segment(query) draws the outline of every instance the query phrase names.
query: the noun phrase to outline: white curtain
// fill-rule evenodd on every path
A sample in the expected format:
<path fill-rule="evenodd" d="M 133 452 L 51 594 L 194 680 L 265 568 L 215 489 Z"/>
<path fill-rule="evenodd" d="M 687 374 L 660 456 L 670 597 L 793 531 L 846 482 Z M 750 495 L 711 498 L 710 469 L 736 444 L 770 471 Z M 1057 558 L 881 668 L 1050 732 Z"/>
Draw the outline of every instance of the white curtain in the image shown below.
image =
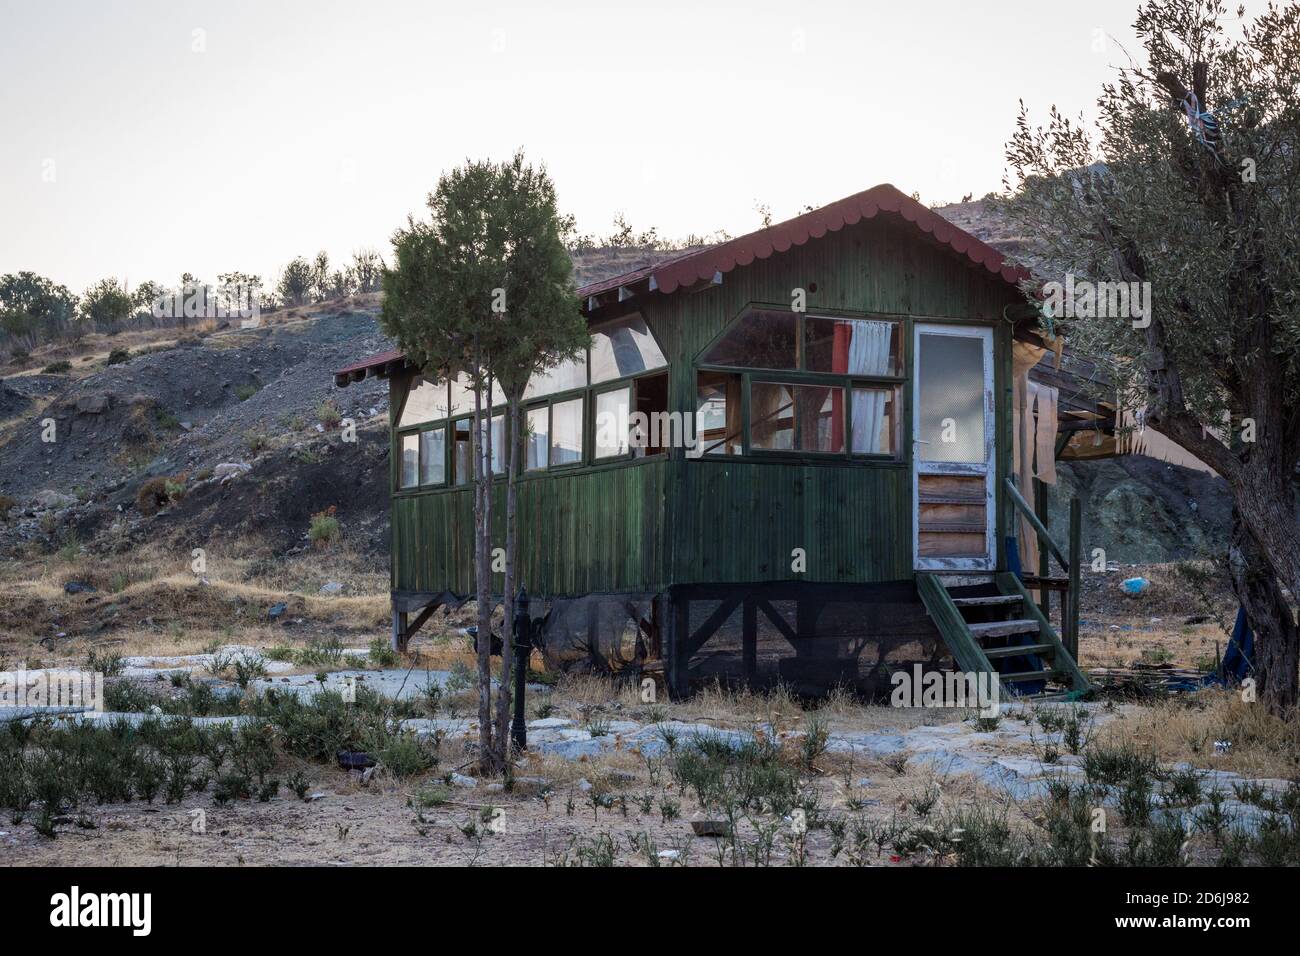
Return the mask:
<path fill-rule="evenodd" d="M 861 321 L 851 323 L 848 369 L 849 374 L 877 376 L 889 374 L 890 348 L 893 327 L 892 323 Z M 851 451 L 878 452 L 886 428 L 885 413 L 888 394 L 880 390 L 857 390 L 852 393 L 852 434 Z"/>

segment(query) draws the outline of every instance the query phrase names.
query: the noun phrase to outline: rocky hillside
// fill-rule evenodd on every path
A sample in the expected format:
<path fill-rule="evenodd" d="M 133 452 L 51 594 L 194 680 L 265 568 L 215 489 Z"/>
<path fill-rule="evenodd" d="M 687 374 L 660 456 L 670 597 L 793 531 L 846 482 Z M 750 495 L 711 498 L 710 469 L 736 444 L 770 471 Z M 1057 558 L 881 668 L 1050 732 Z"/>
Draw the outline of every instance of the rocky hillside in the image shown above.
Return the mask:
<path fill-rule="evenodd" d="M 310 515 L 334 506 L 355 541 L 387 563 L 387 383 L 373 380 L 339 389 L 332 384 L 332 369 L 392 345 L 377 328 L 378 301 L 373 296 L 268 316 L 258 329 L 216 328 L 148 344 L 126 361 L 111 365 L 103 355 L 70 356 L 71 370 L 63 374 L 19 373 L 0 379 L 0 509 L 10 504 L 7 520 L 0 521 L 0 554 L 17 555 L 29 548 L 55 549 L 72 537 L 93 548 L 126 551 L 139 543 L 166 541 L 183 546 L 225 537 L 258 538 L 275 554 L 302 548 Z M 1141 457 L 1065 466 L 1060 490 L 1084 497 L 1086 524 L 1113 561 L 1150 563 L 1197 555 L 1225 539 L 1229 515 L 1221 482 Z M 651 250 L 613 249 L 584 253 L 575 259 L 579 280 L 587 282 L 642 266 L 667 254 Z M 939 210 L 965 228 L 1000 246 L 1013 242 L 977 201 Z M 157 515 L 136 503 L 139 487 L 151 478 L 168 479 L 184 493 L 163 501 Z M 355 421 L 357 441 L 345 441 L 339 418 Z M 1057 494 L 1053 518 L 1063 527 L 1065 494 Z"/>

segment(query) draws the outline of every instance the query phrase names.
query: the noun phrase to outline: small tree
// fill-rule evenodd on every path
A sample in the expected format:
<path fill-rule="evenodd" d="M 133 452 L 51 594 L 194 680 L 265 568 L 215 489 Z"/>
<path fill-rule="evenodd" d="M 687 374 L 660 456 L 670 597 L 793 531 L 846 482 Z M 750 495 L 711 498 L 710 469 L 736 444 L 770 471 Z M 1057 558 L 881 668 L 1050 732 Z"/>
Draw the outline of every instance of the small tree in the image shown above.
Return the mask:
<path fill-rule="evenodd" d="M 133 305 L 132 300 L 115 278 L 106 278 L 87 289 L 81 300 L 80 307 L 82 317 L 93 327 L 112 334 L 120 330 L 121 325 L 132 315 Z"/>
<path fill-rule="evenodd" d="M 1238 525 L 1230 555 L 1237 592 L 1258 634 L 1256 676 L 1262 699 L 1277 713 L 1296 706 L 1298 643 L 1295 619 L 1276 581 L 1300 596 L 1300 531 L 1295 520 L 1293 480 L 1300 455 L 1300 94 L 1300 8 L 1293 2 L 1240 25 L 1240 40 L 1226 37 L 1224 6 L 1217 0 L 1150 0 L 1138 12 L 1136 27 L 1146 49 L 1147 65 L 1125 68 L 1100 94 L 1097 136 L 1054 111 L 1046 128 L 1033 128 L 1023 111 L 1007 152 L 1015 188 L 1004 208 L 1038 240 L 1051 268 L 1099 281 L 1149 284 L 1149 314 L 1097 314 L 1096 304 L 1061 322 L 1080 349 L 1111 360 L 1109 370 L 1123 408 L 1145 410 L 1145 420 L 1214 468 L 1231 486 Z"/>
<path fill-rule="evenodd" d="M 478 610 L 479 715 L 481 760 L 484 772 L 498 772 L 504 767 L 508 743 L 511 661 L 508 645 L 503 655 L 495 722 L 491 706 L 490 639 L 493 602 L 490 564 L 492 480 L 491 389 L 498 382 L 509 403 L 505 461 L 508 472 L 504 585 L 507 645 L 513 624 L 513 593 L 516 587 L 516 481 L 519 471 L 519 404 L 529 376 L 571 357 L 587 343 L 587 331 L 572 286 L 572 266 L 563 244 L 573 221 L 558 214 L 554 188 L 544 167 L 531 167 L 518 152 L 508 163 L 472 162 L 441 177 L 427 203 L 432 217 L 427 223 L 413 220 L 394 236 L 395 267 L 384 275 L 383 327 L 431 378 L 467 373 L 475 390 L 475 416 L 471 442 L 475 481 L 475 569 Z"/>
<path fill-rule="evenodd" d="M 278 296 L 285 306 L 302 306 L 307 302 L 311 294 L 313 277 L 312 266 L 305 258 L 296 257 L 285 266 L 277 287 Z"/>

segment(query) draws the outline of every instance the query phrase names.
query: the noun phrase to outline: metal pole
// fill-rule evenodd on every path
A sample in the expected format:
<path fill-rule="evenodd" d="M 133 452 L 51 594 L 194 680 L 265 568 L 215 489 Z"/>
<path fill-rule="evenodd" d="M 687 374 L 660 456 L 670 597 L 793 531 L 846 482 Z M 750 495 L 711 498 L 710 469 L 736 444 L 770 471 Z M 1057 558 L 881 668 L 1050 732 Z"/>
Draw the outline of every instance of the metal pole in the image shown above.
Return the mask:
<path fill-rule="evenodd" d="M 528 599 L 525 589 L 522 584 L 515 599 L 514 620 L 515 679 L 514 692 L 514 713 L 512 729 L 512 740 L 516 750 L 525 750 L 527 745 L 526 734 L 525 699 L 526 676 L 531 650 L 531 623 Z"/>

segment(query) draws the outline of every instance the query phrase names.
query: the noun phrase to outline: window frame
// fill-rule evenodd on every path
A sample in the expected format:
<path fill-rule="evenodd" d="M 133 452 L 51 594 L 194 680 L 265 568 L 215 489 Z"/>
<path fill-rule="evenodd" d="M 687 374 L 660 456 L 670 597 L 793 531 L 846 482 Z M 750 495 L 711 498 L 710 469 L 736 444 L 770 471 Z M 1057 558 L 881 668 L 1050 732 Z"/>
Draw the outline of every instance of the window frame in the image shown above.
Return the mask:
<path fill-rule="evenodd" d="M 791 312 L 795 320 L 796 370 L 721 365 L 703 362 L 701 358 L 710 351 L 751 311 L 791 310 L 787 306 L 752 301 L 736 313 L 723 329 L 699 350 L 692 368 L 693 381 L 699 371 L 740 374 L 743 435 L 741 455 L 703 455 L 689 459 L 693 461 L 724 461 L 744 457 L 762 460 L 793 459 L 824 462 L 855 461 L 902 465 L 909 458 L 900 438 L 904 412 L 902 403 L 906 385 L 909 356 L 906 346 L 910 317 L 877 312 L 858 312 L 836 309 L 810 309 L 804 312 Z M 752 443 L 752 387 L 754 382 L 790 385 L 810 385 L 841 388 L 845 407 L 843 448 L 838 453 L 811 450 L 755 448 Z M 806 323 L 807 319 L 854 319 L 887 322 L 895 326 L 899 353 L 897 361 L 898 375 L 872 375 L 807 371 Z M 852 452 L 852 391 L 854 387 L 894 389 L 895 421 L 891 423 L 895 449 L 892 454 Z"/>

